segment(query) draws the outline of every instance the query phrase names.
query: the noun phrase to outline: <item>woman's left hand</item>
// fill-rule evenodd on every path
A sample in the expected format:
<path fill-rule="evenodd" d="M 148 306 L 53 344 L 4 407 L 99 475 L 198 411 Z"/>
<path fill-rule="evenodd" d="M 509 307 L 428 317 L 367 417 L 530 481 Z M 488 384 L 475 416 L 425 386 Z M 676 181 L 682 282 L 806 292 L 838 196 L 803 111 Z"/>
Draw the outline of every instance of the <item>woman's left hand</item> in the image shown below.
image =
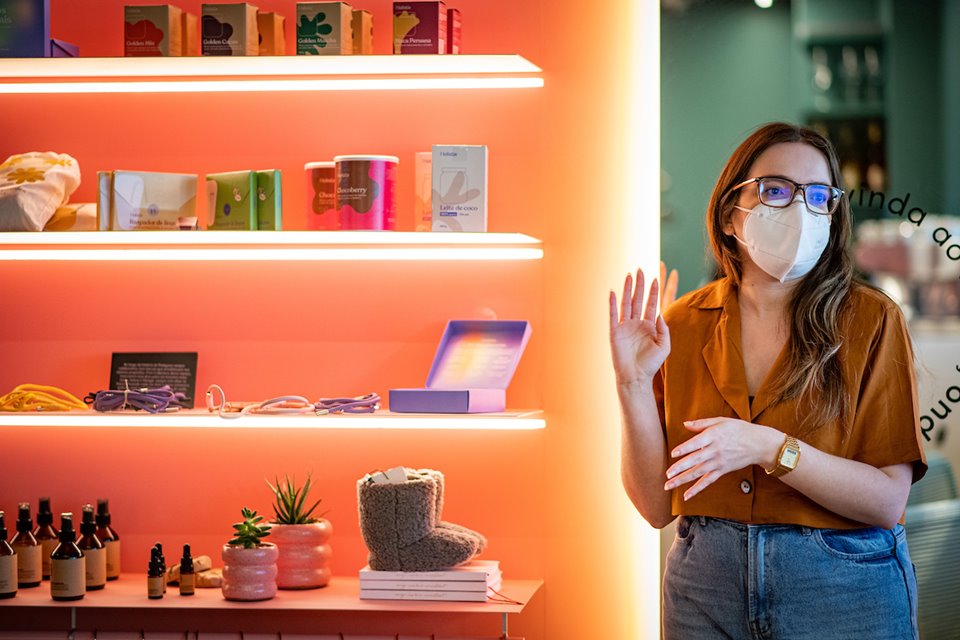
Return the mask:
<path fill-rule="evenodd" d="M 668 479 L 664 489 L 668 491 L 690 482 L 697 481 L 684 492 L 684 500 L 689 500 L 725 474 L 755 464 L 767 467 L 772 465 L 784 437 L 782 433 L 773 428 L 727 417 L 718 417 L 683 422 L 685 427 L 699 434 L 674 448 L 671 458 L 680 458 L 665 471 Z"/>

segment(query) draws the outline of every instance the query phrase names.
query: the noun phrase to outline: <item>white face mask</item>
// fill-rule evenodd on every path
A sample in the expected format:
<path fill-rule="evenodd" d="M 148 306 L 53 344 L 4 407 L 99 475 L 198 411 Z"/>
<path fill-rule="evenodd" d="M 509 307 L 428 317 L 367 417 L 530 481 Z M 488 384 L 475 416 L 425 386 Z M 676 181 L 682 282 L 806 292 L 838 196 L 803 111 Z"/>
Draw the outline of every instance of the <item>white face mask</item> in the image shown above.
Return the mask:
<path fill-rule="evenodd" d="M 734 207 L 748 214 L 743 223 L 743 238 L 733 236 L 745 246 L 751 259 L 761 269 L 781 282 L 791 281 L 804 276 L 814 267 L 829 242 L 831 217 L 808 212 L 801 196 L 787 206 L 782 208 L 773 208 L 761 203 L 751 210 L 736 206 Z"/>

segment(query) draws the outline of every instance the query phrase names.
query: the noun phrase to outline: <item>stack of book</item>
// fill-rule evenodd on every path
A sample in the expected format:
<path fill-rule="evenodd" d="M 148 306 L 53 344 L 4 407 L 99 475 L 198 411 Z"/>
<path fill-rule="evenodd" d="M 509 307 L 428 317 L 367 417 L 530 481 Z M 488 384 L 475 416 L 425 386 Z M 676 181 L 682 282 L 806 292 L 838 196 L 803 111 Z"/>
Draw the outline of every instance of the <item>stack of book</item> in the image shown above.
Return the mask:
<path fill-rule="evenodd" d="M 501 589 L 502 577 L 498 560 L 474 560 L 468 563 L 445 570 L 420 572 L 386 571 L 371 570 L 368 566 L 360 570 L 360 599 L 368 599 L 442 601 L 469 601 L 484 602 L 492 592 Z"/>

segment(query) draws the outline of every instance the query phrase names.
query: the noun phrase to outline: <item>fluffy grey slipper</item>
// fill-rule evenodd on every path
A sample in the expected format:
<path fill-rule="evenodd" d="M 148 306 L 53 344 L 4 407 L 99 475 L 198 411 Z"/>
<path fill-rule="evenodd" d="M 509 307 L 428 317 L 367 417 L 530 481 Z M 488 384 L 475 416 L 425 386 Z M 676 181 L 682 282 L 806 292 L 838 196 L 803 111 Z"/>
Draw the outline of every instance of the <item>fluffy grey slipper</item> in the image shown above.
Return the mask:
<path fill-rule="evenodd" d="M 369 552 L 368 561 L 371 569 L 387 571 L 426 571 L 447 569 L 469 560 L 478 552 L 478 540 L 459 532 L 437 526 L 436 507 L 438 484 L 430 475 L 417 475 L 401 484 L 376 484 L 364 478 L 358 482 L 358 499 L 361 533 Z"/>
<path fill-rule="evenodd" d="M 444 476 L 441 471 L 430 469 L 406 469 L 408 478 L 422 476 L 430 476 L 436 481 L 437 487 L 436 510 L 436 519 L 438 527 L 454 531 L 473 538 L 477 541 L 477 554 L 481 553 L 486 548 L 487 540 L 482 534 L 457 524 L 446 522 L 441 520 L 441 514 L 444 502 Z"/>

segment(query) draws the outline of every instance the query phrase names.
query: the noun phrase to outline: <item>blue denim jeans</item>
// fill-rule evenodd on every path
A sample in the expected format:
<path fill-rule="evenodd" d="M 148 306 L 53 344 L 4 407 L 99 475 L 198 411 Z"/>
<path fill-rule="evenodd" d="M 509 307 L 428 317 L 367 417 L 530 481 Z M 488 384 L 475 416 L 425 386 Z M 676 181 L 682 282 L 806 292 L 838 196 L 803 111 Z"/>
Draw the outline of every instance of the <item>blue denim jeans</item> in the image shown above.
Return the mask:
<path fill-rule="evenodd" d="M 917 640 L 917 582 L 901 524 L 890 530 L 873 528 L 851 530 L 819 529 L 789 525 L 750 525 L 718 518 L 681 516 L 677 524 L 677 535 L 668 554 L 663 586 L 663 627 L 665 640 L 708 640 L 715 639 L 748 640 Z"/>

